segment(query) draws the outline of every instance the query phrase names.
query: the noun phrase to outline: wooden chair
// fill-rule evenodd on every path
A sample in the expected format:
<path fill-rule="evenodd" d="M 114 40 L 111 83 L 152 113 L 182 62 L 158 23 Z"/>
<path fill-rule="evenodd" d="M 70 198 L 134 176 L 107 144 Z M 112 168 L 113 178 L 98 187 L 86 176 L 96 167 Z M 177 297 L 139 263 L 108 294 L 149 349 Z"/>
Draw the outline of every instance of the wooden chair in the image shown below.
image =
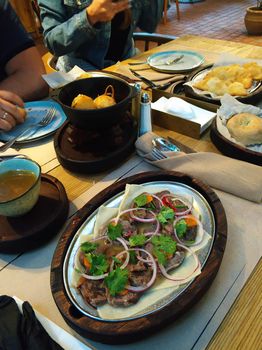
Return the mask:
<path fill-rule="evenodd" d="M 164 6 L 163 15 L 164 13 L 163 18 L 163 23 L 166 24 L 167 20 L 167 12 L 169 1 L 170 0 L 164 0 Z M 177 0 L 175 0 L 176 6 L 177 15 L 177 19 L 180 20 L 180 14 L 179 5 L 179 1 Z"/>

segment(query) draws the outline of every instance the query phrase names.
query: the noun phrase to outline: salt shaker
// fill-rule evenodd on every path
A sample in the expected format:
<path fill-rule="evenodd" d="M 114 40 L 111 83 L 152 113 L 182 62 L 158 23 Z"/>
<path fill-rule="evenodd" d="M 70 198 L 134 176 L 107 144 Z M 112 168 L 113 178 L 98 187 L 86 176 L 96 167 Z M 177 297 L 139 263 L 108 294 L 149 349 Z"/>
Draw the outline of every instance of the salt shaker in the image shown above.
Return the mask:
<path fill-rule="evenodd" d="M 141 97 L 140 106 L 140 115 L 139 122 L 138 137 L 150 131 L 152 131 L 151 110 L 151 102 L 148 94 L 146 93 L 142 93 Z"/>

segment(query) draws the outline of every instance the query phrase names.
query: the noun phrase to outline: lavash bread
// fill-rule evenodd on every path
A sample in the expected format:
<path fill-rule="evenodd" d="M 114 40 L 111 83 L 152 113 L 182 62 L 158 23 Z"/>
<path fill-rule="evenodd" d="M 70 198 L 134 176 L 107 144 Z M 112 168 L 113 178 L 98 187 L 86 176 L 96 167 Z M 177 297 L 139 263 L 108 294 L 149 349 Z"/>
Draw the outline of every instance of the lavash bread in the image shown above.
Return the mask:
<path fill-rule="evenodd" d="M 237 141 L 241 143 L 245 146 L 255 144 L 262 144 L 262 118 L 250 113 L 240 113 L 233 116 L 229 119 L 227 123 L 227 127 L 231 136 Z"/>

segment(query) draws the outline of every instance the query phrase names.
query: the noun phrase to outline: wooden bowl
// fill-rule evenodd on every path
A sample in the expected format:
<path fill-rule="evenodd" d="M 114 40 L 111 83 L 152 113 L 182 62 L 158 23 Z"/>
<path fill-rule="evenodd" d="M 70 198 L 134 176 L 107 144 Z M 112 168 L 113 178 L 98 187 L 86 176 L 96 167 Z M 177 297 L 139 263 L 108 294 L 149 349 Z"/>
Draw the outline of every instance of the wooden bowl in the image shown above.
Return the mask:
<path fill-rule="evenodd" d="M 225 137 L 218 131 L 216 118 L 215 118 L 212 123 L 211 127 L 210 136 L 211 140 L 221 153 L 225 154 L 227 156 L 261 166 L 262 166 L 262 153 L 254 151 L 253 151 L 235 143 L 231 141 Z"/>

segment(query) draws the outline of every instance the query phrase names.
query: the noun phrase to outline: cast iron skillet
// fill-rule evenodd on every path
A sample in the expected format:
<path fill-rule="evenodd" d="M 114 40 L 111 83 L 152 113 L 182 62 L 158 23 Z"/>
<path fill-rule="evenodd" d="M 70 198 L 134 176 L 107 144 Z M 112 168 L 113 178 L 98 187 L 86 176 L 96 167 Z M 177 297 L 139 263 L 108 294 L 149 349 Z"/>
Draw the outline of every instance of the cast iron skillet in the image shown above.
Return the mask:
<path fill-rule="evenodd" d="M 111 77 L 89 77 L 91 78 L 82 79 L 71 82 L 62 88 L 58 96 L 58 100 L 71 123 L 78 127 L 86 129 L 87 128 L 93 130 L 106 129 L 110 126 L 118 122 L 125 113 L 129 106 L 129 104 L 136 93 L 134 87 L 130 85 L 122 79 Z M 110 107 L 100 109 L 84 110 L 80 110 L 71 108 L 71 104 L 74 98 L 79 94 L 84 94 L 93 98 L 93 99 L 100 95 L 104 94 L 105 90 L 108 85 L 112 85 L 114 87 L 116 104 Z"/>

